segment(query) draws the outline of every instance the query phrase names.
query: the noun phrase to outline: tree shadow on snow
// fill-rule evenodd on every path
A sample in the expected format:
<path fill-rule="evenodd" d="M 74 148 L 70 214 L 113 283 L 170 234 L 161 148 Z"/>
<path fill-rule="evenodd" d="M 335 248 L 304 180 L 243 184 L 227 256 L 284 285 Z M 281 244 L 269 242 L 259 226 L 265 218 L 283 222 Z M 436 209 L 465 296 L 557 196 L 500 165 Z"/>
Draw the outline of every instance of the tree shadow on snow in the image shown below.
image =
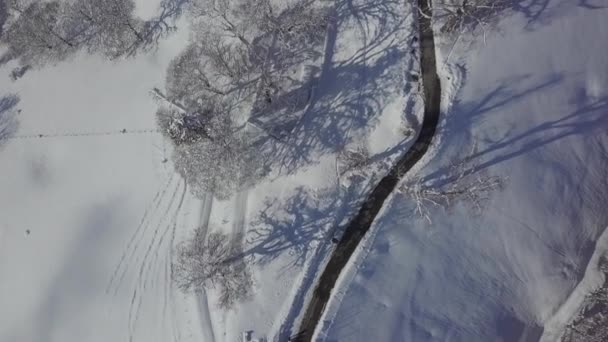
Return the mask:
<path fill-rule="evenodd" d="M 532 31 L 545 25 L 549 24 L 555 19 L 571 10 L 573 5 L 574 6 L 591 10 L 608 9 L 608 4 L 602 0 L 578 0 L 577 2 L 570 0 L 561 0 L 558 2 L 555 0 L 512 0 L 511 9 L 516 13 L 523 15 L 527 22 L 525 28 L 530 31 Z"/>
<path fill-rule="evenodd" d="M 0 98 L 0 149 L 4 144 L 4 143 L 14 135 L 18 128 L 19 124 L 17 118 L 18 111 L 14 109 L 21 99 L 16 95 L 8 95 Z"/>
<path fill-rule="evenodd" d="M 522 75 L 504 81 L 498 86 L 482 96 L 476 101 L 468 103 L 462 103 L 456 102 L 446 119 L 446 123 L 440 134 L 445 137 L 439 153 L 456 154 L 456 160 L 453 164 L 457 165 L 466 160 L 471 163 L 470 169 L 464 171 L 465 174 L 475 173 L 528 153 L 565 138 L 576 135 L 586 135 L 606 128 L 608 124 L 608 97 L 594 98 L 586 98 L 577 93 L 571 101 L 575 109 L 557 119 L 551 119 L 518 132 L 513 126 L 496 133 L 492 137 L 481 140 L 483 147 L 463 157 L 463 151 L 470 151 L 466 146 L 475 146 L 473 128 L 486 118 L 485 116 L 504 106 L 508 106 L 557 85 L 565 78 L 561 75 L 552 75 L 544 79 L 534 81 L 531 75 Z M 443 166 L 426 176 L 424 180 L 442 184 L 454 181 L 450 172 L 451 166 Z M 520 91 L 522 84 L 528 84 Z"/>
<path fill-rule="evenodd" d="M 334 237 L 339 239 L 350 218 L 357 212 L 363 201 L 363 194 L 368 192 L 372 186 L 369 182 L 361 182 L 345 190 L 341 189 L 338 196 L 334 190 L 319 191 L 298 187 L 288 199 L 277 199 L 267 200 L 264 207 L 251 222 L 251 226 L 248 231 L 246 248 L 242 256 L 251 258 L 254 263 L 264 265 L 273 261 L 280 257 L 286 262 L 284 268 L 303 267 L 306 262 L 303 272 L 302 283 L 298 284 L 298 289 L 293 297 L 292 304 L 279 332 L 279 340 L 283 341 L 293 336 L 291 330 L 300 311 L 305 305 L 307 290 L 313 286 L 315 279 L 314 275 L 319 268 L 324 256 L 332 246 L 331 242 Z"/>
<path fill-rule="evenodd" d="M 360 205 L 362 200 L 361 194 L 367 192 L 371 186 L 363 183 L 351 187 L 338 196 L 333 189 L 324 191 L 308 190 L 303 187 L 296 188 L 294 193 L 287 199 L 268 198 L 265 202 L 264 206 L 250 223 L 250 227 L 247 234 L 247 247 L 243 253 L 244 257 L 251 256 L 257 264 L 266 264 L 287 253 L 290 261 L 287 267 L 296 266 L 301 266 L 310 258 L 310 254 L 316 250 L 316 243 L 326 243 L 341 230 Z"/>
<path fill-rule="evenodd" d="M 399 63 L 411 50 L 411 41 L 404 38 L 405 34 L 395 34 L 402 30 L 412 30 L 404 25 L 408 17 L 397 11 L 399 2 L 392 0 L 378 0 L 359 4 L 360 1 L 344 0 L 338 2 L 327 32 L 323 63 L 318 74 L 298 89 L 283 95 L 288 98 L 296 98 L 314 88 L 306 105 L 299 118 L 288 122 L 273 119 L 273 125 L 282 126 L 287 132 L 284 138 L 278 139 L 274 136 L 264 136 L 256 144 L 263 153 L 266 169 L 275 169 L 280 174 L 291 174 L 308 165 L 313 164 L 324 154 L 335 152 L 349 143 L 353 136 L 369 132 L 378 122 L 379 116 L 390 98 L 399 94 L 395 94 L 395 88 L 402 92 L 407 84 L 405 77 L 406 70 L 399 67 Z M 339 32 L 354 25 L 357 29 L 357 39 L 364 39 L 365 43 L 363 47 L 353 52 L 346 58 L 340 61 L 334 54 L 337 49 L 353 43 L 338 39 Z M 280 98 L 272 102 L 285 103 L 292 103 L 293 101 Z"/>
<path fill-rule="evenodd" d="M 486 6 L 482 6 L 475 8 L 469 1 L 470 6 L 468 12 L 472 13 L 472 15 L 461 17 L 454 16 L 451 11 L 444 11 L 440 10 L 435 13 L 435 17 L 442 26 L 442 31 L 449 32 L 460 35 L 460 31 L 468 29 L 477 33 L 467 39 L 476 40 L 478 39 L 477 35 L 483 31 L 484 35 L 490 31 L 499 30 L 498 25 L 500 21 L 506 17 L 513 15 L 521 15 L 525 21 L 524 28 L 527 31 L 534 31 L 553 22 L 555 20 L 568 13 L 577 7 L 589 10 L 596 10 L 607 9 L 608 7 L 604 0 L 578 0 L 578 2 L 571 0 L 504 0 L 499 2 L 494 3 L 494 7 Z"/>

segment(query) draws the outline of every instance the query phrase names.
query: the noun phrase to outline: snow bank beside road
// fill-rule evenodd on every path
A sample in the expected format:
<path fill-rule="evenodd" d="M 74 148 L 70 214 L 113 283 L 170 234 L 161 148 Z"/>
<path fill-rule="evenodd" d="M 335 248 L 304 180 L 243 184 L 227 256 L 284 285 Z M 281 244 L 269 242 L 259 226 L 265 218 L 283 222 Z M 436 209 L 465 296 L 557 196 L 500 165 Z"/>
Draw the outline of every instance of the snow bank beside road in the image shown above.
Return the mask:
<path fill-rule="evenodd" d="M 600 258 L 608 253 L 608 229 L 605 229 L 603 233 L 597 241 L 595 246 L 595 250 L 588 264 L 583 278 L 572 292 L 568 298 L 549 320 L 544 324 L 544 331 L 540 342 L 551 342 L 558 341 L 564 332 L 565 328 L 579 312 L 586 296 L 591 293 L 603 284 L 604 280 L 604 274 L 600 271 L 598 266 Z"/>

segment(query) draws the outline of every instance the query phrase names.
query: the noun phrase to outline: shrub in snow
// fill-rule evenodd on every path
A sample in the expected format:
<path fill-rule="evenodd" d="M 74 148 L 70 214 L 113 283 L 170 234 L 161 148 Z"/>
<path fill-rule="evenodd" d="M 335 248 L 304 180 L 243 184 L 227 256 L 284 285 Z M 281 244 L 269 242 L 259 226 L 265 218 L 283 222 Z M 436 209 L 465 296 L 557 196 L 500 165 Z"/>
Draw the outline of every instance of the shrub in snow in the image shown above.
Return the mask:
<path fill-rule="evenodd" d="M 361 170 L 367 166 L 370 162 L 370 158 L 368 149 L 364 146 L 359 146 L 352 148 L 344 148 L 340 153 L 338 157 L 340 168 L 340 173 L 341 175 L 351 171 Z"/>
<path fill-rule="evenodd" d="M 196 230 L 191 238 L 177 246 L 177 256 L 173 266 L 173 279 L 182 291 L 195 291 L 208 288 L 218 289 L 220 295 L 218 303 L 221 307 L 229 308 L 236 302 L 247 298 L 250 294 L 253 283 L 250 271 L 242 258 L 238 257 L 239 251 L 231 241 L 228 235 L 218 232 L 206 234 L 206 230 L 201 227 Z"/>
<path fill-rule="evenodd" d="M 477 165 L 472 162 L 472 156 L 477 152 L 474 146 L 469 155 L 457 163 L 451 165 L 448 169 L 447 173 L 443 179 L 437 182 L 426 181 L 419 179 L 405 183 L 400 187 L 400 191 L 414 201 L 416 208 L 414 212 L 431 223 L 430 212 L 430 207 L 437 207 L 445 209 L 458 202 L 464 203 L 468 205 L 478 214 L 482 211 L 490 198 L 491 194 L 504 188 L 506 181 L 504 177 L 491 175 L 479 171 Z"/>
<path fill-rule="evenodd" d="M 409 139 L 410 138 L 414 137 L 416 134 L 416 130 L 410 126 L 409 122 L 405 122 L 405 120 L 401 125 L 399 129 L 400 132 L 403 136 L 404 137 Z"/>

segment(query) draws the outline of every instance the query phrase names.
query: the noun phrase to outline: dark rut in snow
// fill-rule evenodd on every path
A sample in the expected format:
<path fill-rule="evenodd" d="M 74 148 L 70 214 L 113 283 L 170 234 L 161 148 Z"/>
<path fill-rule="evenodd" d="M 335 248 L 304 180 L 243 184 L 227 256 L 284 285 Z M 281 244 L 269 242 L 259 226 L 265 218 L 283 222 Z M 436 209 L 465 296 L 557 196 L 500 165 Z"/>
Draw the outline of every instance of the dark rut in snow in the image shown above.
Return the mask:
<path fill-rule="evenodd" d="M 315 328 L 319 323 L 325 307 L 341 271 L 345 266 L 360 242 L 369 229 L 388 196 L 392 193 L 402 177 L 422 158 L 427 151 L 435 134 L 439 119 L 440 113 L 441 87 L 436 67 L 435 44 L 430 15 L 417 14 L 420 38 L 422 79 L 424 92 L 424 117 L 420 133 L 412 147 L 395 165 L 386 177 L 382 179 L 364 202 L 358 213 L 348 225 L 342 238 L 338 243 L 319 279 L 307 307 L 297 335 L 292 337 L 291 341 L 311 341 Z M 418 0 L 418 4 L 423 13 L 430 14 L 431 10 L 429 0 Z"/>

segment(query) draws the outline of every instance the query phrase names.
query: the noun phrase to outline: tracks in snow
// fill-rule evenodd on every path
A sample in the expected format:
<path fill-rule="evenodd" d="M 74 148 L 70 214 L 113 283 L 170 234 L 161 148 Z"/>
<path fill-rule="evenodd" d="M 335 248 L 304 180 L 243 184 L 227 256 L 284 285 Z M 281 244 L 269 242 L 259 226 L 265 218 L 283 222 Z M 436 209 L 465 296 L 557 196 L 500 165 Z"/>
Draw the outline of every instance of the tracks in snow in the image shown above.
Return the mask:
<path fill-rule="evenodd" d="M 213 325 L 211 321 L 211 314 L 206 291 L 204 289 L 195 292 L 196 300 L 200 321 L 202 335 L 204 336 L 204 342 L 215 342 L 215 334 L 213 329 Z M 213 194 L 207 193 L 201 200 L 201 205 L 198 224 L 204 231 L 206 236 L 208 232 L 210 217 L 213 204 Z"/>
<path fill-rule="evenodd" d="M 137 326 L 145 302 L 144 298 L 148 295 L 150 302 L 161 301 L 158 306 L 161 309 L 156 312 L 159 324 L 172 324 L 173 341 L 178 341 L 174 311 L 174 290 L 172 281 L 171 264 L 176 233 L 179 223 L 179 217 L 186 197 L 187 187 L 184 181 L 172 174 L 164 185 L 158 190 L 153 199 L 144 212 L 143 216 L 128 242 L 118 262 L 106 287 L 106 294 L 115 297 L 122 291 L 128 291 L 130 300 L 128 314 L 128 341 L 135 341 Z M 158 293 L 162 294 L 159 300 Z"/>
<path fill-rule="evenodd" d="M 247 207 L 248 198 L 249 194 L 248 190 L 244 190 L 236 194 L 234 205 L 234 209 L 232 231 L 232 243 L 235 248 L 242 248 L 242 243 L 245 232 L 245 226 Z"/>

